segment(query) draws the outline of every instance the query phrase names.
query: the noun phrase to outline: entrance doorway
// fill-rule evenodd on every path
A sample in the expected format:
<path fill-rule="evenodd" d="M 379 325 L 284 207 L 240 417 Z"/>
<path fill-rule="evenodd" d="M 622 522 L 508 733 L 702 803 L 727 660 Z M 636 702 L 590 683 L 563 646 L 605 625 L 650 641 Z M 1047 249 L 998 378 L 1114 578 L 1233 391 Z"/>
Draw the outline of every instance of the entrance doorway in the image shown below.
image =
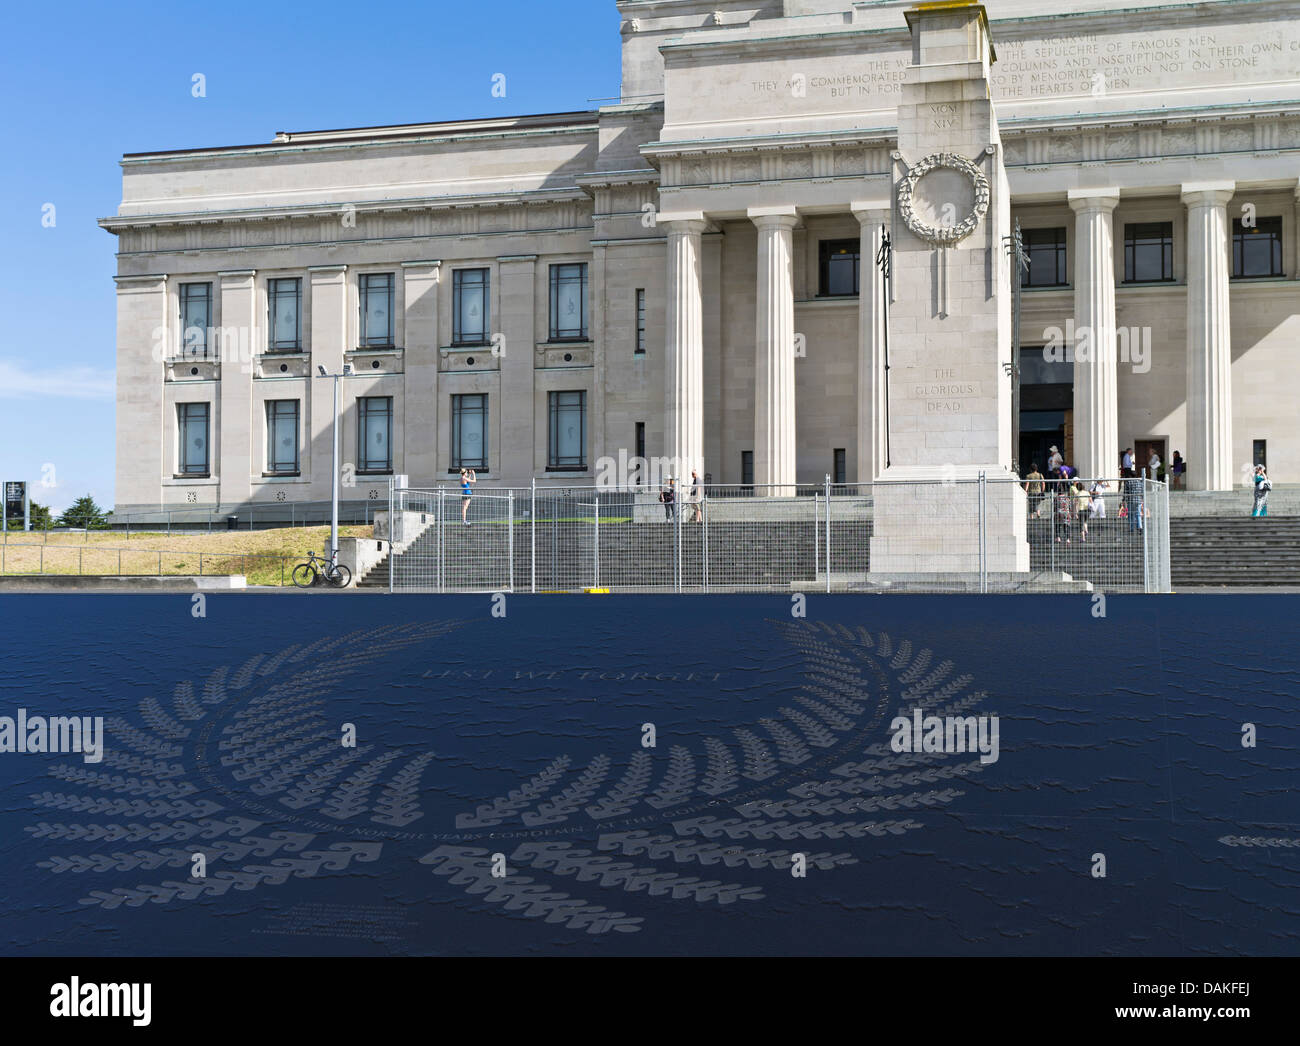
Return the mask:
<path fill-rule="evenodd" d="M 1135 440 L 1134 446 L 1134 469 L 1140 477 L 1143 473 L 1143 469 L 1147 469 L 1152 450 L 1156 452 L 1160 462 L 1159 474 L 1153 477 L 1149 469 L 1146 474 L 1148 478 L 1164 479 L 1168 463 L 1166 451 L 1167 440 L 1163 438 L 1152 438 Z"/>

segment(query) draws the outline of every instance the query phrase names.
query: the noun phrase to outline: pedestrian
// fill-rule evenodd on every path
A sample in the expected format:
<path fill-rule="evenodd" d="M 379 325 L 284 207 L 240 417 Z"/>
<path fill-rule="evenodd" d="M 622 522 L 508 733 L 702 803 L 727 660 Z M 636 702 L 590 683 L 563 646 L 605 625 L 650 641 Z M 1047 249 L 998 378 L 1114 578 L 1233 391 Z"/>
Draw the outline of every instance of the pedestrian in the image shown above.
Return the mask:
<path fill-rule="evenodd" d="M 1056 487 L 1054 495 L 1054 514 L 1056 534 L 1055 542 L 1060 543 L 1064 537 L 1065 543 L 1070 543 L 1070 523 L 1072 518 L 1073 504 L 1068 485 L 1060 482 Z"/>
<path fill-rule="evenodd" d="M 1082 542 L 1086 542 L 1088 538 L 1088 515 L 1091 502 L 1091 498 L 1081 481 L 1075 480 L 1072 484 L 1072 495 L 1074 502 L 1074 510 L 1080 529 Z"/>
<path fill-rule="evenodd" d="M 692 468 L 691 477 L 691 485 L 689 499 L 694 511 L 693 522 L 703 523 L 703 512 L 702 508 L 703 494 L 702 485 L 697 470 Z"/>
<path fill-rule="evenodd" d="M 674 504 L 675 500 L 674 477 L 667 477 L 664 485 L 659 495 L 659 500 L 664 506 L 666 520 L 671 522 L 673 518 Z"/>
<path fill-rule="evenodd" d="M 1141 532 L 1143 525 L 1143 516 L 1144 506 L 1143 502 L 1144 484 L 1143 479 L 1137 476 L 1132 469 L 1128 468 L 1123 470 L 1124 477 L 1122 483 L 1124 494 L 1124 513 L 1128 518 L 1130 532 L 1135 531 Z"/>
<path fill-rule="evenodd" d="M 1162 462 L 1154 446 L 1153 446 L 1150 452 L 1148 460 L 1148 476 L 1152 479 L 1160 479 Z"/>
<path fill-rule="evenodd" d="M 1049 474 L 1056 474 L 1060 467 L 1064 464 L 1064 460 L 1057 446 L 1054 445 L 1049 447 L 1049 451 L 1048 470 Z"/>
<path fill-rule="evenodd" d="M 1265 465 L 1261 464 L 1255 466 L 1253 477 L 1254 491 L 1254 502 L 1252 517 L 1265 517 L 1268 513 L 1268 494 L 1272 487 L 1271 480 L 1267 477 Z"/>
<path fill-rule="evenodd" d="M 1038 464 L 1034 461 L 1031 465 L 1031 470 L 1026 478 L 1025 489 L 1029 497 L 1029 506 L 1034 518 L 1041 518 L 1042 503 L 1044 499 L 1045 484 L 1043 475 L 1038 471 Z"/>
<path fill-rule="evenodd" d="M 1126 447 L 1122 453 L 1121 464 L 1121 476 L 1124 476 L 1124 470 L 1128 470 L 1131 472 L 1134 468 L 1134 459 L 1131 447 Z"/>
<path fill-rule="evenodd" d="M 1089 507 L 1091 519 L 1095 521 L 1106 521 L 1105 491 L 1109 490 L 1109 484 L 1104 480 L 1098 479 L 1093 481 L 1089 491 L 1090 497 Z"/>
<path fill-rule="evenodd" d="M 1186 469 L 1186 462 L 1182 457 L 1179 451 L 1175 450 L 1171 467 L 1172 479 L 1171 485 L 1172 489 L 1184 489 L 1184 477 Z"/>
<path fill-rule="evenodd" d="M 476 481 L 476 474 L 474 470 L 469 468 L 462 468 L 460 472 L 460 478 L 462 497 L 462 522 L 467 526 L 471 525 L 467 518 L 467 514 L 472 495 L 472 486 Z"/>

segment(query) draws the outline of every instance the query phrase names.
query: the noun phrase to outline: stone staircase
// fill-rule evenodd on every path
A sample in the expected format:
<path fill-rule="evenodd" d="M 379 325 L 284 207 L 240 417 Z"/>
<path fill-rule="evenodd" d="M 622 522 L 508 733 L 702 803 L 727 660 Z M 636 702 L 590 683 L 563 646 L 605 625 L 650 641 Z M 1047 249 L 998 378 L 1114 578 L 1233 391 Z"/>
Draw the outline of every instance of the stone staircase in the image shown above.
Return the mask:
<path fill-rule="evenodd" d="M 1249 586 L 1300 585 L 1300 516 L 1260 517 L 1239 516 L 1231 518 L 1193 517 L 1172 518 L 1170 522 L 1172 557 L 1171 572 L 1173 588 L 1196 586 Z"/>
<path fill-rule="evenodd" d="M 824 523 L 815 536 L 809 520 L 710 522 L 706 555 L 703 527 L 682 522 L 682 584 L 687 587 L 781 590 L 792 586 L 820 589 L 825 582 Z M 663 589 L 674 586 L 674 527 L 666 522 L 601 523 L 598 575 L 592 548 L 594 525 L 570 519 L 559 523 L 539 521 L 536 530 L 536 583 L 538 591 L 556 591 L 587 587 Z M 488 521 L 465 527 L 456 521 L 443 529 L 443 590 L 493 591 L 509 587 L 511 569 L 515 591 L 527 591 L 532 584 L 531 529 L 527 521 L 514 524 L 514 564 L 509 564 L 509 523 Z M 1045 577 L 1063 575 L 1063 580 L 1088 581 L 1097 589 L 1131 588 L 1142 585 L 1142 540 L 1115 521 L 1089 544 L 1054 545 L 1047 521 L 1033 521 L 1030 527 L 1032 570 Z M 861 587 L 869 570 L 870 520 L 831 521 L 833 580 L 837 587 Z M 414 539 L 393 561 L 395 590 L 438 589 L 438 532 L 431 528 Z M 357 582 L 361 588 L 388 587 L 389 557 L 384 557 Z"/>

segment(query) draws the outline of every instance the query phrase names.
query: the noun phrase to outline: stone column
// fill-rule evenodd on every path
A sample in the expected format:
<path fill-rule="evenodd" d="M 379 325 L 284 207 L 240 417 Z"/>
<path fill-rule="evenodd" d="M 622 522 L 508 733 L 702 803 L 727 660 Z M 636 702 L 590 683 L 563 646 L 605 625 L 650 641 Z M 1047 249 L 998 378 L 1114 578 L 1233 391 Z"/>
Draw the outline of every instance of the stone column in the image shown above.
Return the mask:
<path fill-rule="evenodd" d="M 404 373 L 403 420 L 403 465 L 412 486 L 431 486 L 438 478 L 438 385 L 439 363 L 438 324 L 438 297 L 441 260 L 403 262 L 401 266 L 405 292 L 404 297 L 405 321 L 403 369 Z"/>
<path fill-rule="evenodd" d="M 1074 355 L 1073 428 L 1073 462 L 1082 478 L 1114 477 L 1119 467 L 1113 213 L 1119 199 L 1119 188 L 1069 190 L 1068 201 L 1075 212 L 1074 303 L 1075 338 L 1070 346 Z"/>
<path fill-rule="evenodd" d="M 335 422 L 333 400 L 333 379 L 318 377 L 317 367 L 322 366 L 331 374 L 341 373 L 348 341 L 346 264 L 308 267 L 310 287 L 310 350 L 311 354 L 307 429 L 309 444 L 302 462 L 304 473 L 312 479 L 305 500 L 327 501 L 331 498 L 332 478 L 332 428 Z M 356 461 L 355 433 L 345 420 L 352 414 L 348 380 L 344 380 L 340 389 L 340 468 Z M 355 496 L 355 491 L 341 488 L 340 498 Z M 346 437 L 349 431 L 353 432 L 351 445 Z"/>
<path fill-rule="evenodd" d="M 1233 487 L 1232 444 L 1231 337 L 1229 317 L 1230 229 L 1226 207 L 1235 190 L 1233 181 L 1182 185 L 1182 199 L 1188 208 L 1187 231 L 1187 346 L 1186 350 L 1187 488 L 1194 490 L 1229 490 Z"/>
<path fill-rule="evenodd" d="M 752 208 L 747 213 L 758 229 L 756 331 L 754 481 L 758 492 L 779 496 L 794 496 L 796 476 L 796 449 L 793 293 L 793 230 L 799 221 L 794 207 Z"/>
<path fill-rule="evenodd" d="M 117 292 L 116 393 L 117 397 L 115 509 L 120 515 L 135 511 L 155 511 L 164 504 L 164 481 L 172 477 L 176 468 L 174 442 L 165 441 L 169 428 L 164 412 L 166 362 L 183 342 L 183 330 L 171 337 L 168 325 L 167 275 L 115 276 Z M 209 436 L 209 454 L 215 445 L 214 430 Z M 171 406 L 171 426 L 175 426 L 175 406 Z M 216 427 L 215 410 L 210 418 L 210 425 Z"/>
<path fill-rule="evenodd" d="M 219 505 L 233 507 L 248 503 L 251 497 L 251 479 L 254 468 L 261 475 L 260 463 L 253 462 L 252 426 L 265 420 L 253 417 L 252 394 L 253 354 L 261 351 L 256 294 L 255 269 L 218 272 L 221 314 L 220 349 L 222 362 L 218 412 L 219 426 L 209 436 L 216 473 L 220 478 Z"/>
<path fill-rule="evenodd" d="M 667 252 L 665 434 L 671 473 L 688 481 L 692 467 L 704 473 L 703 450 L 703 363 L 701 238 L 707 224 L 701 211 L 679 214 L 660 214 L 659 225 L 667 235 Z"/>
<path fill-rule="evenodd" d="M 891 200 L 853 202 L 852 209 L 861 227 L 857 406 L 857 480 L 861 483 L 871 482 L 887 467 L 887 419 L 885 362 L 886 338 L 886 292 L 884 276 L 875 262 L 891 218 Z"/>
<path fill-rule="evenodd" d="M 538 256 L 532 253 L 498 257 L 500 285 L 494 330 L 504 336 L 505 354 L 498 357 L 500 397 L 489 396 L 489 474 L 500 476 L 503 485 L 525 486 L 536 474 L 545 474 L 548 449 L 545 434 L 547 402 L 545 392 L 538 393 L 535 357 L 538 343 L 544 339 L 546 328 L 540 326 L 546 315 L 538 317 L 537 300 Z M 472 391 L 463 386 L 456 391 Z"/>

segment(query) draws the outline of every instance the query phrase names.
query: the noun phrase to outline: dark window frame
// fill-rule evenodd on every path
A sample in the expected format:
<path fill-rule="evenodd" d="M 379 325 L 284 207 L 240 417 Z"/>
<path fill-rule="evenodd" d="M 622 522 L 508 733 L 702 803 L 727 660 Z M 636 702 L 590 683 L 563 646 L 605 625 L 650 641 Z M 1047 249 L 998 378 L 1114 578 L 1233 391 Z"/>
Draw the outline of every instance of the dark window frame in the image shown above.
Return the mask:
<path fill-rule="evenodd" d="M 1022 287 L 1068 287 L 1068 229 L 1062 226 L 1022 230 L 1022 238 L 1029 265 L 1028 271 L 1023 274 Z M 1049 267 L 1046 260 L 1050 258 L 1051 279 L 1038 279 Z M 1040 256 L 1039 264 L 1035 266 L 1035 254 Z"/>
<path fill-rule="evenodd" d="M 754 483 L 754 452 L 750 450 L 741 451 L 741 484 L 748 487 L 752 488 Z"/>
<path fill-rule="evenodd" d="M 490 344 L 490 269 L 486 267 L 459 268 L 453 271 L 452 295 L 453 299 L 453 317 L 452 346 L 480 346 Z M 466 330 L 463 312 L 462 297 L 466 286 L 482 286 L 482 308 L 481 327 L 480 331 Z M 470 276 L 481 277 L 481 283 L 475 283 L 470 280 Z"/>
<path fill-rule="evenodd" d="M 818 297 L 829 298 L 848 298 L 860 295 L 861 277 L 861 239 L 819 240 L 819 268 Z M 853 291 L 832 291 L 832 259 L 852 257 L 853 274 L 852 279 Z"/>
<path fill-rule="evenodd" d="M 357 467 L 356 471 L 358 475 L 380 475 L 391 474 L 393 470 L 392 438 L 393 430 L 393 396 L 388 396 L 357 397 Z M 372 413 L 385 418 L 387 431 L 384 439 L 385 451 L 385 463 L 380 467 L 375 467 L 372 463 L 373 459 L 368 455 L 367 438 Z M 382 403 L 383 407 L 374 406 Z"/>
<path fill-rule="evenodd" d="M 361 273 L 358 279 L 359 301 L 359 331 L 358 344 L 360 348 L 382 349 L 395 347 L 395 273 Z M 385 333 L 377 335 L 370 332 L 368 319 L 371 294 L 376 293 L 374 288 L 377 281 L 382 281 L 383 293 L 387 299 L 386 305 L 387 329 Z"/>
<path fill-rule="evenodd" d="M 1232 267 L 1231 278 L 1246 280 L 1285 277 L 1283 224 L 1281 216 L 1268 216 L 1256 219 L 1256 224 L 1247 231 L 1239 217 L 1232 220 Z M 1269 252 L 1270 272 L 1242 272 L 1247 253 L 1245 249 L 1246 241 L 1267 238 L 1272 244 Z M 1268 223 L 1267 230 L 1264 223 Z"/>
<path fill-rule="evenodd" d="M 549 305 L 548 342 L 583 342 L 589 340 L 588 314 L 589 310 L 589 268 L 587 262 L 564 262 L 549 265 Z M 565 284 L 574 282 L 579 284 L 579 327 L 576 333 L 570 333 L 573 328 L 560 328 L 558 315 L 561 287 Z M 565 279 L 563 272 L 570 269 L 580 270 L 577 279 Z"/>
<path fill-rule="evenodd" d="M 832 481 L 836 484 L 843 484 L 847 483 L 846 453 L 846 448 L 833 448 L 833 454 Z"/>
<path fill-rule="evenodd" d="M 489 393 L 465 393 L 451 395 L 451 453 L 449 473 L 458 473 L 461 468 L 472 468 L 478 473 L 487 471 L 489 464 Z M 482 415 L 482 444 L 479 458 L 472 460 L 462 456 L 461 437 L 462 416 L 475 412 L 466 410 L 470 400 L 482 401 L 475 411 Z"/>
<path fill-rule="evenodd" d="M 266 470 L 264 474 L 268 476 L 298 476 L 301 471 L 301 415 L 300 400 L 267 400 L 265 404 L 266 422 Z M 274 450 L 276 422 L 283 419 L 279 416 L 285 407 L 290 408 L 294 438 L 293 443 L 293 460 L 290 467 L 281 467 Z"/>
<path fill-rule="evenodd" d="M 211 404 L 207 402 L 177 403 L 177 434 L 178 444 L 177 477 L 204 478 L 211 476 Z M 204 457 L 201 467 L 189 465 L 187 448 L 189 440 L 189 426 L 198 422 L 197 418 L 189 417 L 193 411 L 200 411 L 204 437 L 203 442 Z"/>
<path fill-rule="evenodd" d="M 547 472 L 576 472 L 586 471 L 588 464 L 587 445 L 588 441 L 587 410 L 587 390 L 553 390 L 548 393 L 548 437 Z M 562 417 L 574 410 L 574 405 L 563 403 L 561 397 L 577 397 L 576 409 L 579 416 L 580 430 L 579 438 L 580 452 L 577 460 L 562 459 L 558 453 L 559 433 Z"/>
<path fill-rule="evenodd" d="M 1126 223 L 1124 227 L 1124 284 L 1153 284 L 1174 282 L 1173 265 L 1173 221 L 1168 221 Z M 1158 249 L 1161 257 L 1160 267 L 1161 276 L 1157 278 L 1138 278 L 1139 250 L 1148 251 Z"/>
<path fill-rule="evenodd" d="M 179 355 L 183 358 L 207 358 L 211 347 L 209 342 L 212 325 L 212 309 L 213 299 L 211 282 L 188 282 L 179 284 L 178 299 L 180 323 L 180 350 Z M 190 323 L 189 306 L 200 300 L 203 306 L 203 323 L 199 325 Z M 200 329 L 202 333 L 202 344 L 196 348 L 192 348 L 188 345 L 187 332 L 192 329 Z M 194 296 L 193 291 L 202 288 L 202 295 Z"/>
<path fill-rule="evenodd" d="M 636 323 L 635 332 L 634 355 L 641 356 L 646 355 L 646 291 L 643 287 L 635 290 L 635 317 Z"/>
<path fill-rule="evenodd" d="M 269 279 L 267 283 L 268 311 L 267 353 L 293 353 L 302 351 L 302 282 L 300 277 Z M 293 284 L 292 296 L 295 310 L 295 333 L 291 342 L 283 343 L 277 341 L 275 336 L 277 312 L 283 295 L 281 285 Z"/>

